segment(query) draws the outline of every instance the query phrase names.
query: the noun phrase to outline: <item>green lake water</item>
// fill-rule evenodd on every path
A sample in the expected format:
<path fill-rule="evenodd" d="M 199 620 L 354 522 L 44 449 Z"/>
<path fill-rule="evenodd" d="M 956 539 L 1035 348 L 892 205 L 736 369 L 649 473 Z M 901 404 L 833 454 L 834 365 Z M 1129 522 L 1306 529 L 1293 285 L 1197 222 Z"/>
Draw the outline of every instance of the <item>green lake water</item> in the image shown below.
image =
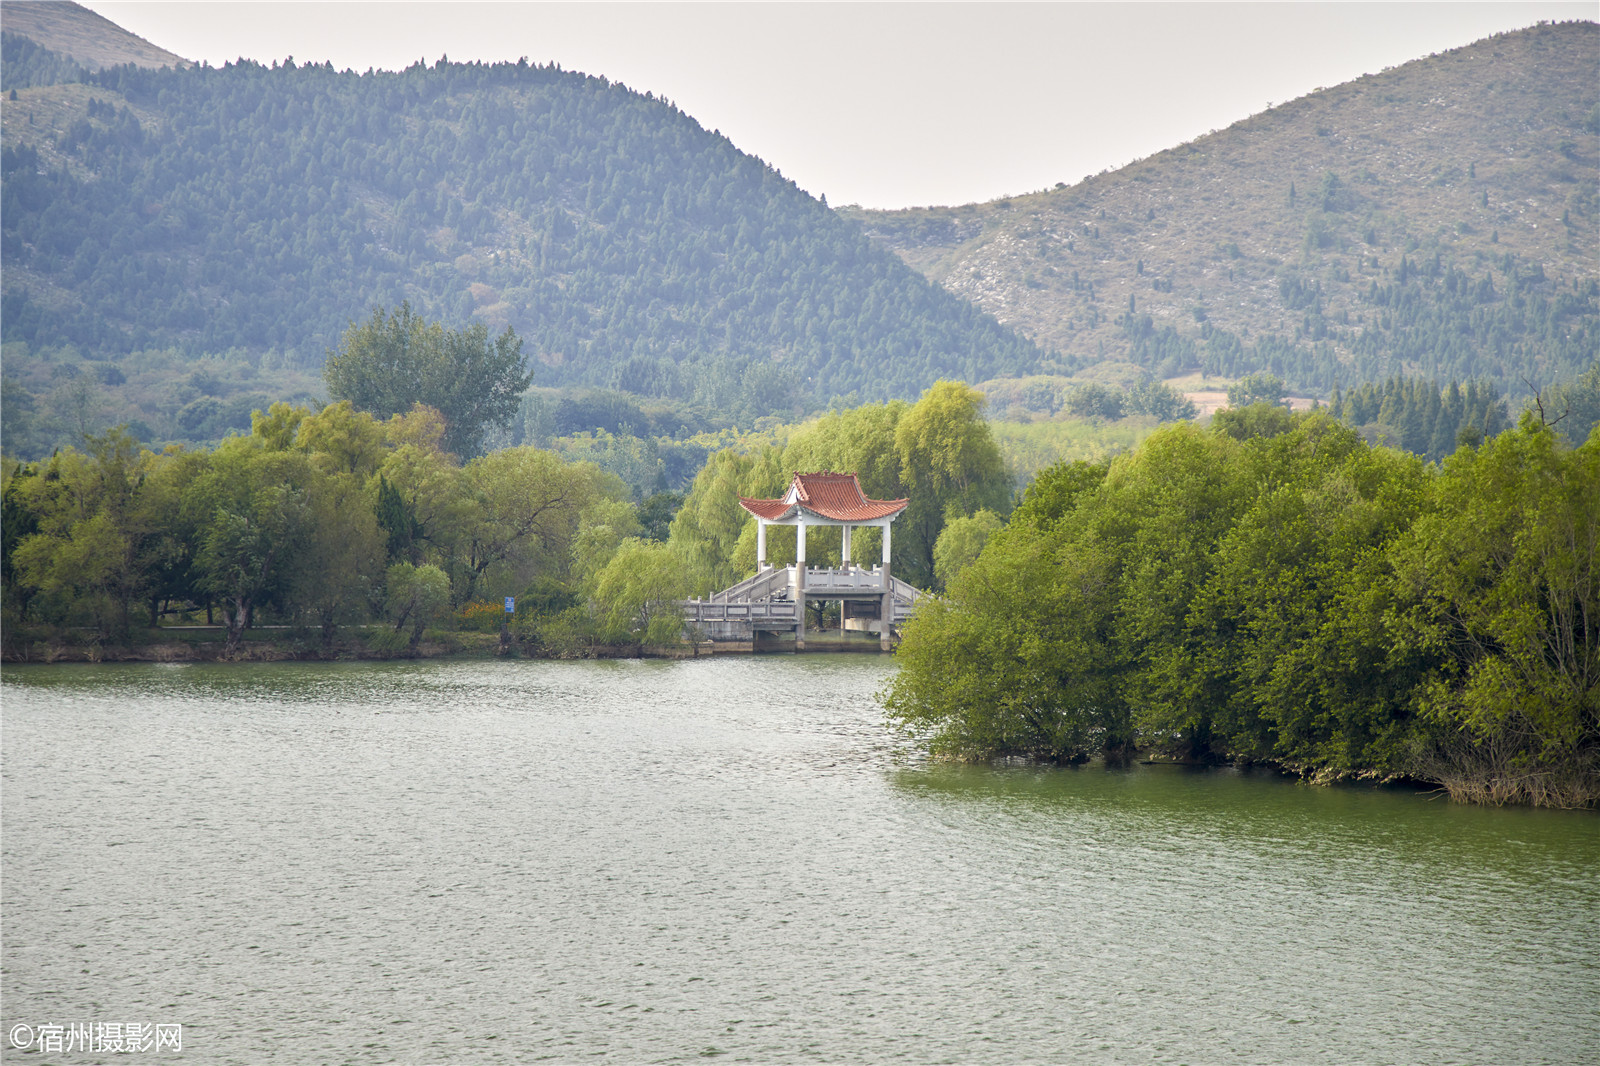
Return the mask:
<path fill-rule="evenodd" d="M 125 1021 L 182 1025 L 183 1051 L 149 1058 L 203 1063 L 368 1062 L 1578 1063 L 1600 1061 L 1600 818 L 1586 813 L 1464 807 L 1409 789 L 1307 787 L 1271 774 L 1138 766 L 1121 771 L 929 765 L 886 730 L 873 695 L 894 669 L 886 657 L 808 655 L 673 661 L 7 667 L 0 679 L 4 1027 Z M 95 1060 L 6 1046 L 5 1062 Z"/>

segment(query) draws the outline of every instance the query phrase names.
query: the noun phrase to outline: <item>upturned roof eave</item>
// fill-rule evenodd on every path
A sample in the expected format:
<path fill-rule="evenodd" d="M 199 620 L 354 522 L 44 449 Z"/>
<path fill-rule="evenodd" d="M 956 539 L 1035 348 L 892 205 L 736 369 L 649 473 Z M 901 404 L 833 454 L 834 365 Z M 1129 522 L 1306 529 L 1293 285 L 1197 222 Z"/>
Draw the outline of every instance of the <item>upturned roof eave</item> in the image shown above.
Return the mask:
<path fill-rule="evenodd" d="M 785 504 L 783 500 L 751 499 L 741 497 L 739 502 L 746 511 L 769 523 L 780 524 L 791 521 L 802 515 L 814 520 L 847 524 L 862 524 L 891 521 L 905 511 L 909 500 L 887 501 L 872 501 L 895 506 L 875 514 L 845 514 L 831 513 L 800 503 Z"/>

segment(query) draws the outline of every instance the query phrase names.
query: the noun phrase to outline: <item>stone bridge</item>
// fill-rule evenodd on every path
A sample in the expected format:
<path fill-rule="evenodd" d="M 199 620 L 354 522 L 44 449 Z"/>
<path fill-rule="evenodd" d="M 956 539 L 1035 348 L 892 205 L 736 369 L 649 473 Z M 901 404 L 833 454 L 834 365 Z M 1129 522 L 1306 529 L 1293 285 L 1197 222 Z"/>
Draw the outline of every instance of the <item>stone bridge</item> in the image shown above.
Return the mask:
<path fill-rule="evenodd" d="M 849 565 L 838 568 L 767 567 L 755 575 L 705 599 L 680 601 L 686 623 L 716 641 L 758 641 L 761 634 L 794 634 L 796 650 L 805 650 L 807 630 L 804 606 L 811 601 L 840 601 L 841 632 L 877 633 L 881 649 L 888 650 L 895 639 L 895 629 L 911 616 L 922 593 L 909 583 L 885 574 L 881 566 L 869 568 Z"/>

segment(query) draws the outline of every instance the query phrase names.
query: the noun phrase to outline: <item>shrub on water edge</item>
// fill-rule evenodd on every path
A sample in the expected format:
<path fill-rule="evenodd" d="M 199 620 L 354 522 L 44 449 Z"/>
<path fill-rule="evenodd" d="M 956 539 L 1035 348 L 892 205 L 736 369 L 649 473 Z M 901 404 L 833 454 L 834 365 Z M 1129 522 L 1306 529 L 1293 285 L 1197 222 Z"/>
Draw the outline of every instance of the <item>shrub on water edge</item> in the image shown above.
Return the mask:
<path fill-rule="evenodd" d="M 379 628 L 370 628 L 364 631 L 362 641 L 368 653 L 380 657 L 393 657 L 405 655 L 409 652 L 409 636 L 405 633 L 386 626 Z"/>
<path fill-rule="evenodd" d="M 556 613 L 525 616 L 518 615 L 515 630 L 520 639 L 524 640 L 535 654 L 556 658 L 574 658 L 586 656 L 595 645 L 595 624 L 588 611 L 582 607 L 572 607 Z"/>

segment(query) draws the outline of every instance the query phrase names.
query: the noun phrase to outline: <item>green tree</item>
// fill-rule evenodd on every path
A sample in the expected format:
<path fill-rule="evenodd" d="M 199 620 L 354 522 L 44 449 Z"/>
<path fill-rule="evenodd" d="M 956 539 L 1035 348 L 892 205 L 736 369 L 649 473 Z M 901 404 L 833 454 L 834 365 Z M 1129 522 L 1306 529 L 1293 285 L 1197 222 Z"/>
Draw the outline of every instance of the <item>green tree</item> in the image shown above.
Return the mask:
<path fill-rule="evenodd" d="M 385 551 L 388 562 L 408 561 L 416 564 L 415 548 L 422 535 L 420 524 L 416 520 L 414 511 L 396 487 L 391 484 L 383 474 L 378 474 L 375 518 L 385 537 Z"/>
<path fill-rule="evenodd" d="M 1574 445 L 1580 445 L 1590 438 L 1595 426 L 1600 424 L 1600 361 L 1596 361 L 1575 381 L 1551 390 L 1552 395 L 1546 403 L 1546 414 L 1559 431 Z"/>
<path fill-rule="evenodd" d="M 189 486 L 211 466 L 210 453 L 172 449 L 160 455 L 146 454 L 135 506 L 137 516 L 134 523 L 141 533 L 137 545 L 136 569 L 142 574 L 141 585 L 147 601 L 150 626 L 157 626 L 164 609 L 175 602 L 181 606 L 207 600 L 197 565 L 203 529 L 198 516 L 183 504 Z"/>
<path fill-rule="evenodd" d="M 1367 448 L 1354 431 L 1316 413 L 1284 435 L 1250 438 L 1238 455 L 1240 478 L 1252 486 L 1247 505 L 1216 543 L 1213 568 L 1194 598 L 1184 624 L 1195 652 L 1191 670 L 1217 696 L 1212 720 L 1216 750 L 1238 757 L 1274 761 L 1303 772 L 1403 772 L 1412 692 L 1432 661 L 1399 646 L 1387 629 L 1388 615 L 1397 608 L 1387 550 L 1420 513 L 1429 485 L 1419 458 L 1396 451 Z"/>
<path fill-rule="evenodd" d="M 688 595 L 688 582 L 680 559 L 663 543 L 639 539 L 625 540 L 596 578 L 593 597 L 604 622 L 604 634 L 612 642 L 665 644 L 680 642 L 683 634 L 683 619 L 676 602 Z"/>
<path fill-rule="evenodd" d="M 1215 546 L 1245 505 L 1250 483 L 1241 476 L 1240 445 L 1226 435 L 1204 432 L 1185 422 L 1158 429 L 1136 453 L 1115 460 L 1102 487 L 1083 514 L 1081 537 L 1114 551 L 1117 562 L 1116 607 L 1111 642 L 1128 670 L 1121 689 L 1134 708 L 1136 723 L 1157 749 L 1192 760 L 1216 758 L 1215 715 L 1226 694 L 1214 679 L 1191 668 L 1203 649 L 1201 637 L 1187 626 L 1190 609 L 1215 564 Z"/>
<path fill-rule="evenodd" d="M 355 410 L 351 402 L 347 400 L 327 405 L 321 412 L 306 415 L 299 423 L 295 439 L 297 446 L 308 452 L 321 467 L 330 472 L 346 473 L 363 480 L 370 478 L 381 464 L 388 450 L 382 426 L 368 412 Z"/>
<path fill-rule="evenodd" d="M 26 598 L 58 624 L 92 624 L 103 637 L 127 637 L 131 606 L 152 587 L 151 554 L 162 524 L 168 517 L 145 504 L 146 479 L 157 460 L 124 431 L 116 428 L 104 435 L 87 437 L 88 455 L 71 448 L 52 456 L 34 476 L 16 480 L 9 486 L 11 514 L 27 534 L 14 542 L 9 562 L 16 580 L 27 589 Z"/>
<path fill-rule="evenodd" d="M 1084 497 L 1098 488 L 1104 481 L 1110 464 L 1075 460 L 1059 462 L 1040 471 L 1028 485 L 1010 521 L 1013 526 L 1027 526 L 1039 531 L 1047 530 L 1073 512 Z"/>
<path fill-rule="evenodd" d="M 663 542 L 667 541 L 671 524 L 678 510 L 684 502 L 684 494 L 664 491 L 652 494 L 640 505 L 638 518 L 644 536 L 648 539 Z"/>
<path fill-rule="evenodd" d="M 598 576 L 624 543 L 639 536 L 641 529 L 637 509 L 624 499 L 612 494 L 595 498 L 580 517 L 578 533 L 573 539 L 570 551 L 570 574 L 573 584 L 583 593 L 592 594 Z"/>
<path fill-rule="evenodd" d="M 292 601 L 310 614 L 320 629 L 323 649 L 331 651 L 339 624 L 364 619 L 375 594 L 384 581 L 386 539 L 377 522 L 369 494 L 356 474 L 342 471 L 309 478 L 307 504 L 309 526 L 305 546 L 298 558 L 290 594 Z"/>
<path fill-rule="evenodd" d="M 470 601 L 487 581 L 515 590 L 527 584 L 539 572 L 563 575 L 584 514 L 601 498 L 620 503 L 631 517 L 634 509 L 625 503 L 630 494 L 619 478 L 589 463 L 567 463 L 554 453 L 531 448 L 512 448 L 473 460 L 463 471 L 463 484 L 471 511 L 461 530 L 462 550 L 455 563 L 457 598 Z"/>
<path fill-rule="evenodd" d="M 1107 550 L 1064 551 L 1050 535 L 1022 526 L 996 534 L 973 565 L 957 577 L 946 597 L 926 603 L 909 623 L 897 657 L 902 665 L 883 696 L 890 722 L 940 756 L 970 760 L 1013 754 L 1063 762 L 1079 762 L 1101 751 L 1122 758 L 1130 742 L 1128 711 L 1117 690 L 1118 675 L 1125 669 L 1109 640 L 1114 562 Z"/>
<path fill-rule="evenodd" d="M 1218 411 L 1212 416 L 1211 427 L 1213 431 L 1239 441 L 1243 441 L 1258 437 L 1269 438 L 1289 432 L 1296 425 L 1296 417 L 1284 406 L 1258 401 L 1247 406 L 1226 408 Z"/>
<path fill-rule="evenodd" d="M 901 577 L 920 587 L 931 587 L 935 579 L 933 550 L 948 513 L 971 514 L 986 508 L 1002 514 L 1009 510 L 1011 479 L 986 421 L 982 418 L 983 395 L 961 382 L 941 381 L 928 390 L 899 420 L 895 429 L 895 445 L 900 467 L 900 479 L 910 501 L 894 529 L 893 567 Z"/>
<path fill-rule="evenodd" d="M 38 517 L 33 508 L 30 489 L 38 473 L 37 467 L 19 462 L 8 455 L 0 458 L 0 594 L 3 598 L 4 622 L 9 628 L 26 616 L 35 591 L 20 580 L 16 552 L 22 541 L 38 531 Z"/>
<path fill-rule="evenodd" d="M 211 466 L 189 486 L 183 503 L 203 532 L 197 560 L 203 590 L 219 599 L 227 632 L 227 652 L 235 652 L 260 607 L 282 607 L 287 601 L 300 560 L 311 535 L 310 481 L 318 475 L 304 453 L 270 449 L 257 437 L 227 438 L 213 454 Z"/>
<path fill-rule="evenodd" d="M 438 444 L 442 424 L 427 415 L 428 409 L 420 409 L 407 416 L 393 418 L 384 426 L 392 447 L 379 469 L 374 508 L 387 535 L 393 561 L 409 561 L 419 566 L 426 556 L 445 564 L 462 551 L 462 541 L 474 519 L 474 507 L 463 484 L 462 470 Z"/>
<path fill-rule="evenodd" d="M 1285 383 L 1275 375 L 1267 372 L 1255 372 L 1247 375 L 1231 385 L 1227 391 L 1229 406 L 1236 408 L 1246 407 L 1256 403 L 1264 403 L 1282 406 L 1287 390 Z"/>
<path fill-rule="evenodd" d="M 465 458 L 478 453 L 485 430 L 508 424 L 517 412 L 522 396 L 532 381 L 532 372 L 526 370 L 521 341 L 509 327 L 493 341 L 482 322 L 457 331 L 423 319 L 405 302 L 389 313 L 377 307 L 365 323 L 349 325 L 337 350 L 329 351 L 323 372 L 332 398 L 381 417 L 407 412 L 417 403 L 436 408 L 444 418 L 446 427 L 444 449 Z"/>
<path fill-rule="evenodd" d="M 689 571 L 691 593 L 701 595 L 727 587 L 749 574 L 735 565 L 735 552 L 744 531 L 755 520 L 738 505 L 739 497 L 772 498 L 782 491 L 786 483 L 778 450 L 769 446 L 750 456 L 728 448 L 713 454 L 695 478 L 670 527 L 669 543 Z M 769 559 L 777 560 L 776 542 L 769 544 Z"/>
<path fill-rule="evenodd" d="M 1446 656 L 1451 667 L 1424 691 L 1423 708 L 1432 721 L 1462 731 L 1469 743 L 1450 743 L 1450 735 L 1431 752 L 1431 772 L 1494 799 L 1523 798 L 1578 805 L 1600 801 L 1600 629 L 1593 620 L 1600 618 L 1600 440 L 1592 437 L 1578 449 L 1564 448 L 1556 432 L 1528 412 L 1517 428 L 1448 458 L 1438 485 L 1437 511 L 1420 519 L 1394 551 L 1402 586 L 1420 599 L 1423 609 L 1413 614 L 1412 641 Z"/>
<path fill-rule="evenodd" d="M 1437 475 L 1416 455 L 1367 445 L 1355 431 L 1315 411 L 1276 434 L 1203 433 L 1188 424 L 1162 429 L 1103 474 L 1087 466 L 1051 468 L 940 599 L 921 607 L 906 629 L 901 670 L 884 694 L 891 721 L 941 754 L 972 759 L 1004 754 L 1060 759 L 1123 758 L 1132 744 L 1183 759 L 1267 761 L 1311 776 L 1402 775 L 1441 782 L 1456 797 L 1576 806 L 1600 804 L 1600 635 L 1600 440 L 1573 450 L 1531 413 L 1516 430 L 1450 456 Z"/>
<path fill-rule="evenodd" d="M 1069 413 L 1080 418 L 1113 421 L 1124 417 L 1127 398 L 1121 390 L 1098 383 L 1091 383 L 1075 388 L 1066 398 L 1064 407 Z"/>
<path fill-rule="evenodd" d="M 1003 521 L 994 511 L 980 509 L 975 515 L 950 519 L 937 539 L 934 550 L 934 570 L 940 588 L 947 588 L 959 574 L 976 560 L 990 536 L 1005 525 Z"/>
<path fill-rule="evenodd" d="M 390 617 L 395 621 L 395 633 L 403 631 L 407 624 L 412 627 L 407 646 L 415 653 L 425 629 L 448 609 L 450 602 L 450 582 L 445 572 L 432 564 L 416 567 L 408 563 L 398 563 L 388 568 L 386 579 L 387 600 Z"/>
<path fill-rule="evenodd" d="M 1198 416 L 1198 408 L 1186 395 L 1167 383 L 1158 381 L 1137 385 L 1129 391 L 1128 404 L 1133 413 L 1147 415 L 1161 422 L 1192 420 Z"/>

